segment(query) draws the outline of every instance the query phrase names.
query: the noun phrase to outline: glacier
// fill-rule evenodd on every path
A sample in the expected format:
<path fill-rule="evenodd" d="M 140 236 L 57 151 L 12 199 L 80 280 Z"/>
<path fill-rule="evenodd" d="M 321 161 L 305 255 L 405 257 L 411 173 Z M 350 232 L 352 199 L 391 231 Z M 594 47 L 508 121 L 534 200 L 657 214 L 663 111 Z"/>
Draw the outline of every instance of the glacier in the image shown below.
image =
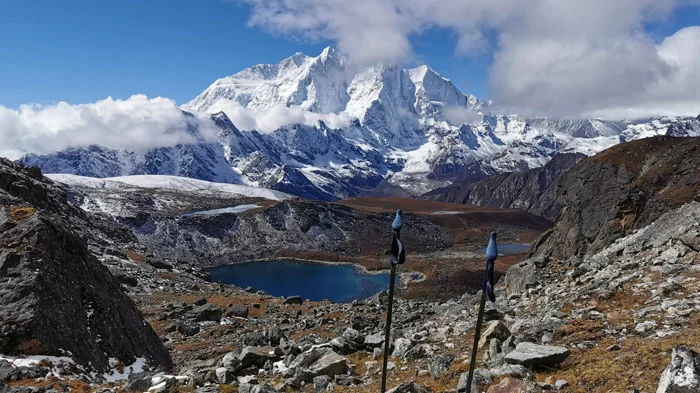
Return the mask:
<path fill-rule="evenodd" d="M 491 111 L 491 103 L 463 93 L 449 80 L 425 65 L 409 69 L 382 63 L 360 68 L 330 47 L 315 57 L 297 53 L 276 64 L 257 65 L 215 81 L 199 95 L 179 108 L 189 115 L 194 113 L 217 127 L 217 139 L 142 151 L 95 146 L 77 147 L 46 155 L 28 155 L 18 160 L 24 164 L 38 166 L 46 173 L 60 173 L 101 178 L 134 175 L 174 175 L 216 182 L 267 188 L 307 198 L 327 201 L 370 194 L 379 190 L 401 190 L 402 195 L 416 196 L 449 184 L 458 177 L 479 180 L 498 173 L 518 171 L 542 166 L 558 153 L 575 152 L 591 155 L 622 142 L 660 134 L 683 136 L 700 136 L 700 121 L 696 118 L 662 118 L 616 121 L 596 119 L 525 118 L 516 114 L 499 114 Z M 290 116 L 291 123 L 277 125 L 269 129 L 242 129 L 237 127 L 235 114 L 225 108 L 237 108 L 253 118 L 265 120 L 287 110 L 299 116 Z M 199 136 L 196 124 L 189 132 Z"/>

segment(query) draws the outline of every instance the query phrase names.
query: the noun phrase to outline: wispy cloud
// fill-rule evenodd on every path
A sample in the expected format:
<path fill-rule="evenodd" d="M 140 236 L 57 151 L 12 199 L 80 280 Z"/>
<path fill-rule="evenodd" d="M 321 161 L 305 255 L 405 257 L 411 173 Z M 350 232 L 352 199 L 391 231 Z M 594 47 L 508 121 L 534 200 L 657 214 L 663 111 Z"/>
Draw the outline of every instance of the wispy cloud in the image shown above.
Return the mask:
<path fill-rule="evenodd" d="M 10 109 L 0 105 L 0 140 L 4 141 L 0 147 L 0 156 L 16 159 L 27 153 L 49 153 L 72 147 L 81 147 L 95 144 L 111 148 L 144 149 L 196 142 L 196 137 L 187 130 L 194 126 L 198 128 L 200 137 L 207 139 L 213 137 L 214 133 L 213 123 L 207 118 L 193 118 L 185 116 L 183 112 L 176 107 L 173 101 L 163 98 L 149 98 L 143 95 L 135 95 L 125 100 L 116 100 L 111 98 L 88 104 L 73 105 L 63 102 L 48 106 L 32 105 L 23 105 L 18 109 Z"/>
<path fill-rule="evenodd" d="M 262 110 L 252 110 L 242 106 L 238 102 L 222 99 L 215 102 L 207 111 L 207 113 L 216 113 L 222 111 L 228 116 L 236 127 L 242 130 L 256 130 L 264 133 L 273 131 L 287 125 L 296 124 L 316 125 L 319 121 L 323 121 L 329 128 L 341 128 L 347 126 L 354 118 L 346 112 L 321 114 L 307 111 L 298 106 L 292 106 L 288 107 L 282 104 L 275 105 L 270 108 Z"/>
<path fill-rule="evenodd" d="M 657 114 L 692 114 L 700 111 L 698 71 L 700 32 L 698 27 L 681 30 L 658 45 L 644 31 L 644 23 L 663 20 L 679 6 L 700 4 L 697 0 L 529 0 L 440 0 L 242 0 L 251 5 L 250 25 L 263 28 L 273 33 L 309 39 L 335 40 L 340 51 L 350 54 L 354 62 L 367 64 L 379 61 L 402 62 L 414 57 L 409 37 L 435 27 L 450 29 L 458 36 L 454 51 L 464 56 L 491 49 L 494 61 L 489 70 L 491 97 L 501 105 L 523 113 L 572 116 L 595 115 L 616 117 L 631 113 L 642 115 Z M 485 37 L 488 32 L 497 36 L 495 47 L 490 47 Z"/>

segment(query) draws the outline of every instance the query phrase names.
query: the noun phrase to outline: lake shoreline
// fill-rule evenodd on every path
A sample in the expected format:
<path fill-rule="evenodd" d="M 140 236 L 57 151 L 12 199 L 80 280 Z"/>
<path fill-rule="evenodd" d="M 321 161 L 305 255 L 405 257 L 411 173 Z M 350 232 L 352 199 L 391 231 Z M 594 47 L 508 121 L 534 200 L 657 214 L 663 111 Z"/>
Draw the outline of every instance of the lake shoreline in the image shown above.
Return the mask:
<path fill-rule="evenodd" d="M 364 266 L 358 263 L 346 261 L 338 261 L 338 262 L 292 257 L 273 257 L 271 258 L 262 258 L 231 263 L 207 268 L 209 270 L 218 267 L 229 265 L 233 265 L 256 262 L 277 261 L 287 260 L 303 264 L 328 265 L 350 265 L 361 271 L 363 274 L 372 275 L 390 274 L 391 269 L 377 270 L 369 270 Z M 404 286 L 413 283 L 417 283 L 425 281 L 427 277 L 424 273 L 417 271 L 410 271 L 406 272 L 397 272 L 397 276 L 400 278 L 399 283 Z M 418 276 L 418 278 L 413 278 L 413 276 Z"/>

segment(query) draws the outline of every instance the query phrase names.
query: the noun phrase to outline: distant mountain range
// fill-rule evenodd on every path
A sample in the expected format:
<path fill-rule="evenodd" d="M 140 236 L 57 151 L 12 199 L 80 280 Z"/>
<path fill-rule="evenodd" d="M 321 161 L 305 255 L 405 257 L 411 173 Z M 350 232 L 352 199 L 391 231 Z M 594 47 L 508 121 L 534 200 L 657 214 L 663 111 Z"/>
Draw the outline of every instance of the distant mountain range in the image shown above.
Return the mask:
<path fill-rule="evenodd" d="M 64 173 L 95 177 L 112 177 L 139 174 L 177 175 L 204 180 L 269 188 L 311 199 L 328 200 L 369 194 L 377 191 L 418 196 L 435 189 L 448 186 L 456 179 L 482 180 L 492 175 L 541 167 L 558 153 L 579 153 L 590 155 L 622 142 L 662 134 L 685 136 L 700 136 L 700 119 L 691 117 L 612 121 L 595 119 L 572 120 L 553 118 L 528 119 L 520 116 L 492 113 L 490 103 L 461 92 L 453 83 L 426 66 L 408 69 L 382 64 L 359 68 L 329 47 L 318 56 L 312 57 L 298 53 L 277 64 L 257 65 L 216 81 L 198 96 L 180 108 L 189 116 L 196 112 L 207 113 L 218 130 L 216 141 L 203 138 L 197 123 L 192 122 L 189 130 L 200 142 L 142 151 L 111 149 L 99 146 L 73 148 L 47 155 L 28 155 L 18 160 L 24 164 L 38 166 L 46 173 Z M 242 111 L 253 118 L 263 120 L 286 115 L 291 123 L 272 129 L 240 130 L 223 111 Z"/>

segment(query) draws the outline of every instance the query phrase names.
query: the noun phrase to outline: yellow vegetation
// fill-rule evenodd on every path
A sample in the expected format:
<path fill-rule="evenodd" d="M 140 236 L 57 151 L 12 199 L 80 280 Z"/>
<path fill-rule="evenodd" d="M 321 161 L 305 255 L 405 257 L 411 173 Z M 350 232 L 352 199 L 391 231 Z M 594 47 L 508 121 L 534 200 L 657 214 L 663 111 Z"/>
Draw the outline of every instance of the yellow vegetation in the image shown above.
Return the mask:
<path fill-rule="evenodd" d="M 9 210 L 11 218 L 15 220 L 24 220 L 32 216 L 36 211 L 36 209 L 32 207 L 22 206 L 10 206 Z"/>

